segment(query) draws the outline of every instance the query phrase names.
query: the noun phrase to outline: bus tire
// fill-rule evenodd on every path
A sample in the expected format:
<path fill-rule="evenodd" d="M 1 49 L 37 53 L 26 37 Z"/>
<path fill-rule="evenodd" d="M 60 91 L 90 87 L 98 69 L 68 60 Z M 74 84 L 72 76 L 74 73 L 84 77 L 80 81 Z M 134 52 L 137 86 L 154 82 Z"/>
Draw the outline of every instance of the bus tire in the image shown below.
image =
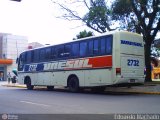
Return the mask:
<path fill-rule="evenodd" d="M 34 86 L 30 84 L 32 83 L 31 82 L 30 78 L 29 78 L 26 84 L 27 89 L 29 90 L 33 90 Z"/>
<path fill-rule="evenodd" d="M 54 86 L 47 86 L 47 90 L 50 91 L 52 91 L 54 88 Z"/>
<path fill-rule="evenodd" d="M 77 77 L 75 76 L 71 76 L 68 81 L 68 87 L 70 92 L 78 92 L 79 90 L 79 81 Z"/>

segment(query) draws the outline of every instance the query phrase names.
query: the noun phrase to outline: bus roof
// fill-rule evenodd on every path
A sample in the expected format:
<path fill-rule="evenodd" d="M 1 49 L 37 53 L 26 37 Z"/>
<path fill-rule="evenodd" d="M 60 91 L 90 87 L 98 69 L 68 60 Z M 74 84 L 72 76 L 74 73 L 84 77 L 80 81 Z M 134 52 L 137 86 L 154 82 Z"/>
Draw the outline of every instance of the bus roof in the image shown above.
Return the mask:
<path fill-rule="evenodd" d="M 96 36 L 92 36 L 79 39 L 77 39 L 70 41 L 58 44 L 54 44 L 45 46 L 39 47 L 36 48 L 23 51 L 22 53 L 28 51 L 30 51 L 38 49 L 50 47 L 58 45 L 62 45 L 68 43 L 70 43 L 78 41 L 82 41 L 88 39 L 94 38 L 101 37 L 108 35 L 112 35 L 118 33 L 123 33 L 130 34 L 134 34 L 140 36 L 139 34 L 131 32 L 125 31 L 113 31 L 104 33 L 101 34 Z"/>

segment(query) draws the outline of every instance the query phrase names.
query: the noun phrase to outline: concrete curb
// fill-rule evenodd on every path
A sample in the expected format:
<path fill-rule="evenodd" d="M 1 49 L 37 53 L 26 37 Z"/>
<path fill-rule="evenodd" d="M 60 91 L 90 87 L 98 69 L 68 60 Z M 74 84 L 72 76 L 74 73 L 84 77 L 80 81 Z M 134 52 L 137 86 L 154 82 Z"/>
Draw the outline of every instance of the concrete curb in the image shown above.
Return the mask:
<path fill-rule="evenodd" d="M 149 94 L 156 95 L 160 95 L 160 92 L 142 92 L 142 94 Z"/>
<path fill-rule="evenodd" d="M 10 87 L 15 87 L 22 88 L 26 88 L 26 86 L 20 85 L 3 85 L 1 86 Z"/>
<path fill-rule="evenodd" d="M 105 91 L 107 92 L 120 93 L 127 93 L 138 94 L 142 94 L 155 95 L 160 95 L 160 92 L 148 92 L 134 91 L 117 91 L 119 92 L 115 91 Z"/>
<path fill-rule="evenodd" d="M 104 91 L 107 92 L 120 93 L 126 93 L 139 94 L 143 94 L 156 95 L 160 95 L 160 92 L 147 92 L 143 91 L 145 92 L 141 91 L 128 91 L 124 90 L 126 91 L 121 90 L 117 91 L 111 90 L 107 91 L 108 90 Z M 13 85 L 5 84 L 7 85 L 3 85 L 1 86 L 10 87 L 15 87 L 22 88 L 26 88 L 26 86 L 24 85 Z"/>

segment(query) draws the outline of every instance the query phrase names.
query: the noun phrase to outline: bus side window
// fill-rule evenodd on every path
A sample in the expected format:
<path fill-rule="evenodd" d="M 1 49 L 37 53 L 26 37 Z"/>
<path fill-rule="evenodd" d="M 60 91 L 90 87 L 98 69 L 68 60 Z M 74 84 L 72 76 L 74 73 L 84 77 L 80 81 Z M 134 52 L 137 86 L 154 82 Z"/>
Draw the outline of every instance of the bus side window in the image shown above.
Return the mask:
<path fill-rule="evenodd" d="M 55 47 L 52 47 L 51 52 L 51 59 L 56 59 L 56 54 Z"/>
<path fill-rule="evenodd" d="M 29 63 L 31 62 L 31 51 L 28 51 L 27 54 L 26 58 L 27 56 L 27 58 L 26 62 Z"/>
<path fill-rule="evenodd" d="M 24 63 L 27 63 L 27 53 L 26 51 L 23 55 L 23 59 Z"/>
<path fill-rule="evenodd" d="M 94 55 L 98 55 L 99 53 L 99 41 L 98 40 L 94 40 L 94 44 L 93 51 Z"/>
<path fill-rule="evenodd" d="M 88 43 L 88 52 L 89 56 L 92 56 L 93 54 L 93 40 L 90 40 Z"/>
<path fill-rule="evenodd" d="M 106 49 L 105 51 L 106 47 L 105 45 L 107 44 L 105 44 L 106 40 L 105 38 L 101 38 L 100 43 L 100 47 L 101 45 L 100 50 L 100 54 L 104 55 L 106 53 Z"/>
<path fill-rule="evenodd" d="M 46 48 L 45 53 L 45 58 L 46 60 L 50 60 L 51 56 L 51 48 L 49 47 L 50 48 Z"/>
<path fill-rule="evenodd" d="M 107 37 L 106 42 L 106 54 L 110 54 L 108 55 L 112 54 L 112 36 L 108 36 L 110 37 Z"/>
<path fill-rule="evenodd" d="M 31 62 L 34 62 L 34 51 L 31 51 Z"/>
<path fill-rule="evenodd" d="M 19 64 L 23 64 L 26 63 L 26 53 L 22 53 L 19 58 Z"/>
<path fill-rule="evenodd" d="M 79 43 L 77 41 L 76 43 L 72 43 L 72 57 L 74 58 L 79 56 Z"/>
<path fill-rule="evenodd" d="M 33 61 L 35 62 L 39 61 L 39 50 L 35 50 L 34 53 Z"/>
<path fill-rule="evenodd" d="M 60 59 L 64 57 L 64 45 L 60 45 L 56 47 L 56 50 L 58 59 Z"/>
<path fill-rule="evenodd" d="M 41 61 L 45 60 L 45 49 L 40 49 L 39 56 L 39 60 Z"/>
<path fill-rule="evenodd" d="M 64 46 L 64 57 L 70 57 L 71 53 L 71 46 L 72 45 L 68 44 Z"/>
<path fill-rule="evenodd" d="M 80 43 L 80 57 L 84 57 L 87 56 L 87 42 L 85 41 L 81 42 Z"/>

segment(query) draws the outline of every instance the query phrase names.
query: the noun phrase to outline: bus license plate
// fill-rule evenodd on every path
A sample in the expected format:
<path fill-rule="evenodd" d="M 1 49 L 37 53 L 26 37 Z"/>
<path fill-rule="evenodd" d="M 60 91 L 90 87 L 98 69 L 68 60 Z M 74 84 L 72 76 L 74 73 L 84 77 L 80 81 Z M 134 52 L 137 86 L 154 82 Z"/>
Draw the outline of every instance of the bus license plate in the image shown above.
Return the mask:
<path fill-rule="evenodd" d="M 130 83 L 135 83 L 135 79 L 130 79 Z"/>

